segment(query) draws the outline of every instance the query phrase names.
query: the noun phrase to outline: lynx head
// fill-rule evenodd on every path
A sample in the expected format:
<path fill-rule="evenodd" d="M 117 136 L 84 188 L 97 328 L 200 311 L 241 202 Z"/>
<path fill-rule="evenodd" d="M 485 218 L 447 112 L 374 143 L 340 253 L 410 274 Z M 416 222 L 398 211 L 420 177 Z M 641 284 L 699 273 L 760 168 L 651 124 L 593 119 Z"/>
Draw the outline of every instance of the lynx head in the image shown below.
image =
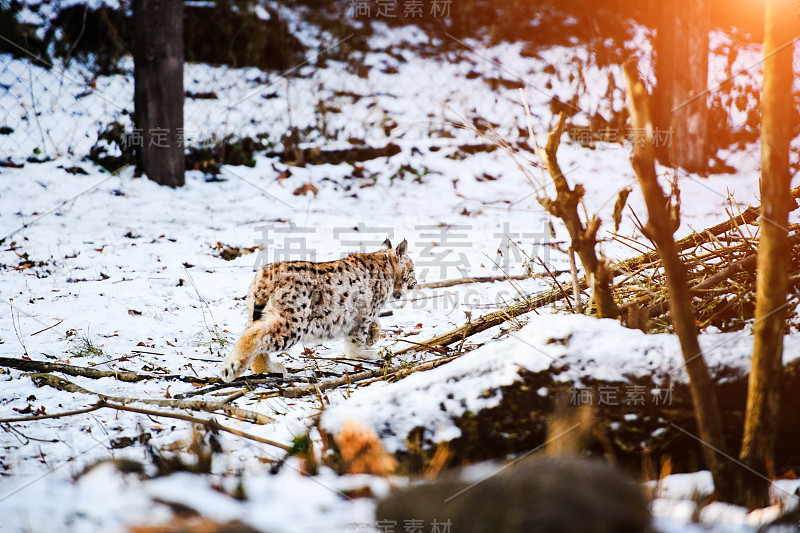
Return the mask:
<path fill-rule="evenodd" d="M 401 298 L 404 293 L 412 289 L 416 286 L 416 280 L 414 274 L 414 264 L 407 252 L 408 244 L 405 238 L 394 250 L 388 238 L 383 242 L 383 249 L 386 249 L 394 272 L 394 287 L 392 296 L 395 300 Z"/>

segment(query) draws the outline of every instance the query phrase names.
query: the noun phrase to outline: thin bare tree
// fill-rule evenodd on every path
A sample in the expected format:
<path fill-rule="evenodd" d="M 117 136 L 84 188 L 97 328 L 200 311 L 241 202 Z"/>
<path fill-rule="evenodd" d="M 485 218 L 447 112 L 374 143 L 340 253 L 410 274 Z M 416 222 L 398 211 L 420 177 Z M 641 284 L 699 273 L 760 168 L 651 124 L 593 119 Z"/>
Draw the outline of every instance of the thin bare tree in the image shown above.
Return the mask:
<path fill-rule="evenodd" d="M 556 198 L 540 197 L 539 202 L 547 209 L 550 214 L 559 218 L 564 222 L 571 239 L 571 244 L 580 259 L 594 293 L 598 318 L 617 318 L 620 313 L 611 289 L 612 276 L 604 260 L 598 257 L 596 251 L 597 233 L 601 225 L 601 219 L 594 214 L 585 223 L 581 220 L 578 209 L 585 192 L 584 186 L 577 184 L 571 188 L 564 177 L 556 156 L 565 127 L 567 116 L 561 112 L 555 128 L 548 136 L 546 145 L 538 149 L 538 154 L 550 175 L 556 190 Z"/>
<path fill-rule="evenodd" d="M 665 195 L 657 179 L 655 164 L 654 129 L 650 114 L 647 89 L 641 80 L 635 63 L 631 61 L 625 65 L 628 101 L 632 129 L 645 133 L 643 140 L 634 144 L 631 160 L 643 194 L 648 213 L 648 220 L 644 229 L 647 235 L 655 244 L 664 269 L 669 297 L 670 316 L 679 340 L 688 376 L 698 430 L 704 444 L 703 451 L 707 465 L 712 474 L 718 497 L 729 502 L 733 496 L 731 464 L 716 452 L 726 450 L 721 418 L 714 386 L 698 342 L 696 325 L 690 297 L 685 267 L 679 257 L 673 234 L 678 224 L 673 214 L 675 210 L 670 198 Z"/>
<path fill-rule="evenodd" d="M 761 157 L 762 169 L 761 190 L 762 202 L 757 260 L 756 300 L 753 356 L 751 364 L 743 440 L 740 461 L 763 476 L 742 472 L 739 502 L 752 507 L 768 505 L 769 495 L 769 475 L 774 473 L 774 451 L 777 434 L 780 403 L 779 395 L 782 378 L 782 350 L 785 325 L 788 279 L 791 248 L 787 231 L 788 217 L 793 201 L 789 193 L 791 177 L 789 154 L 791 135 L 793 60 L 793 47 L 790 43 L 800 35 L 797 3 L 792 0 L 769 0 L 766 5 L 764 45 L 764 75 L 761 99 Z"/>

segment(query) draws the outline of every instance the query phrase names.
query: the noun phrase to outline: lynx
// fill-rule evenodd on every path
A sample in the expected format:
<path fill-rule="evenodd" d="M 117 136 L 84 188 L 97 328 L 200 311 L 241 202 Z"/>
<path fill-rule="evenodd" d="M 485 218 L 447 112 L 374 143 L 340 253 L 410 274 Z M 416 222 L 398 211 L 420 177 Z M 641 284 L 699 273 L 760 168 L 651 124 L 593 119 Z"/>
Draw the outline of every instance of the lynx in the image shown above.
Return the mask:
<path fill-rule="evenodd" d="M 300 342 L 311 344 L 345 337 L 345 354 L 349 357 L 373 358 L 376 352 L 373 346 L 379 337 L 380 331 L 378 316 L 382 307 L 392 299 L 397 299 L 416 285 L 413 263 L 407 252 L 407 244 L 405 240 L 394 249 L 387 238 L 380 250 L 370 253 L 356 253 L 339 260 L 326 262 L 287 261 L 270 264 L 258 270 L 246 297 L 248 317 L 247 327 L 220 371 L 222 379 L 229 382 L 244 372 L 248 365 L 254 373 L 271 372 L 286 373 L 284 366 L 269 359 L 273 352 L 285 350 Z"/>

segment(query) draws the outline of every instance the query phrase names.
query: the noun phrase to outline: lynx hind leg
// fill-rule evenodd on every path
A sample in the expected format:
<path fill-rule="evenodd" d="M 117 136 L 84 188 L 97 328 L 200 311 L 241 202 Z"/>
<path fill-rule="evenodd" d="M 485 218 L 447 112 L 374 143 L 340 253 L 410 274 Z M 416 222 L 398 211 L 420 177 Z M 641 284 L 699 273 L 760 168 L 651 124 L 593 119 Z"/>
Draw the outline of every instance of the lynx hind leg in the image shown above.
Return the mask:
<path fill-rule="evenodd" d="M 270 362 L 269 356 L 262 353 L 258 353 L 253 359 L 250 365 L 250 370 L 254 373 L 267 373 Z"/>
<path fill-rule="evenodd" d="M 285 377 L 288 374 L 285 366 L 272 360 L 269 354 L 259 353 L 254 358 L 250 366 L 250 370 L 254 373 L 258 374 L 263 373 L 277 373 L 281 374 Z"/>
<path fill-rule="evenodd" d="M 372 346 L 379 340 L 380 336 L 380 324 L 378 320 L 376 320 L 370 324 L 367 336 L 366 342 L 367 346 Z"/>
<path fill-rule="evenodd" d="M 350 358 L 373 359 L 377 358 L 377 350 L 371 347 L 377 339 L 379 332 L 379 327 L 375 321 L 369 325 L 361 326 L 351 331 L 345 341 L 345 355 Z"/>
<path fill-rule="evenodd" d="M 278 316 L 270 316 L 252 323 L 245 331 L 234 347 L 231 354 L 221 369 L 220 376 L 224 381 L 229 382 L 238 376 L 253 362 L 257 355 L 263 354 L 269 368 L 268 354 L 286 347 L 282 341 L 288 339 L 279 335 L 289 327 Z"/>
<path fill-rule="evenodd" d="M 365 340 L 351 336 L 345 339 L 344 353 L 347 358 L 364 359 L 374 359 L 376 355 L 376 350 L 369 348 L 366 344 Z"/>

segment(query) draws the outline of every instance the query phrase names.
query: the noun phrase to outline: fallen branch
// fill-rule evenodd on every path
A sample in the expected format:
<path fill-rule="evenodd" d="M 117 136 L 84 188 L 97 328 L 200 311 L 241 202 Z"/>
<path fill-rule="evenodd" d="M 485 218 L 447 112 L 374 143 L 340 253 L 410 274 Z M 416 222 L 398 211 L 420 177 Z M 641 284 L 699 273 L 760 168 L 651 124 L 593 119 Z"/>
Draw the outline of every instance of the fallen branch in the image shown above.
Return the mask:
<path fill-rule="evenodd" d="M 146 379 L 153 379 L 155 376 L 126 371 L 122 372 L 118 371 L 105 371 L 97 369 L 77 366 L 62 363 L 0 357 L 0 366 L 18 369 L 18 370 L 36 372 L 60 372 L 68 375 L 85 377 L 93 379 L 98 379 L 106 377 L 111 377 L 121 381 L 132 382 L 137 382 Z"/>
<path fill-rule="evenodd" d="M 173 395 L 177 399 L 183 399 L 195 396 L 202 395 L 219 390 L 228 388 L 243 387 L 250 389 L 254 388 L 253 385 L 271 384 L 278 385 L 283 383 L 300 382 L 305 383 L 316 382 L 316 378 L 311 377 L 307 378 L 261 377 L 270 374 L 255 374 L 248 376 L 241 377 L 229 382 L 220 382 L 203 388 Z"/>
<path fill-rule="evenodd" d="M 710 288 L 742 272 L 751 272 L 755 269 L 756 259 L 756 255 L 753 254 L 735 262 L 720 272 L 714 274 L 705 280 L 691 287 L 690 293 L 693 293 Z M 669 302 L 665 300 L 649 307 L 648 314 L 649 318 L 654 318 L 669 312 Z"/>
<path fill-rule="evenodd" d="M 505 308 L 480 317 L 450 331 L 420 343 L 424 347 L 429 348 L 449 345 L 531 311 L 562 300 L 565 295 L 559 290 L 551 290 L 533 297 L 519 300 Z M 741 225 L 751 223 L 758 219 L 760 207 L 756 206 L 747 209 L 739 215 L 705 230 L 694 233 L 677 241 L 675 246 L 679 250 L 685 250 L 714 240 L 714 238 Z M 620 262 L 609 265 L 609 271 L 615 276 L 627 274 L 646 265 L 661 261 L 656 252 L 648 252 Z M 749 268 L 749 262 L 731 264 L 725 271 L 713 275 L 694 287 L 693 290 L 702 290 L 729 278 L 739 270 Z M 655 304 L 649 311 L 651 316 L 657 316 L 665 311 L 664 304 Z M 419 349 L 414 346 L 396 352 L 395 355 L 402 355 Z M 800 187 L 791 190 L 792 198 L 800 198 Z M 588 288 L 584 276 L 579 281 L 581 290 Z M 562 287 L 567 294 L 574 289 L 571 283 Z"/>
<path fill-rule="evenodd" d="M 387 369 L 377 369 L 367 370 L 353 374 L 347 374 L 342 377 L 327 381 L 316 383 L 301 387 L 290 388 L 277 391 L 277 395 L 289 398 L 298 398 L 324 391 L 344 385 L 361 381 L 372 378 L 385 373 L 390 373 L 399 370 L 401 366 L 398 366 Z"/>
<path fill-rule="evenodd" d="M 62 319 L 50 326 L 46 327 L 31 334 L 30 336 L 34 336 L 53 328 L 57 326 L 63 322 L 63 319 Z"/>
<path fill-rule="evenodd" d="M 178 413 L 168 413 L 146 409 L 138 408 L 126 405 L 105 402 L 104 407 L 151 416 L 160 416 L 182 420 L 202 425 L 211 429 L 215 429 L 239 436 L 240 437 L 277 447 L 287 452 L 291 450 L 289 446 L 232 428 L 220 425 L 215 419 L 204 419 Z"/>
<path fill-rule="evenodd" d="M 20 423 L 48 419 L 52 419 L 72 416 L 92 412 L 100 409 L 105 406 L 98 403 L 90 407 L 76 410 L 59 413 L 48 414 L 27 416 L 28 417 L 6 418 L 0 418 L 0 423 Z"/>
<path fill-rule="evenodd" d="M 534 297 L 517 301 L 505 308 L 482 316 L 470 321 L 464 325 L 420 344 L 428 347 L 447 346 L 495 326 L 499 325 L 511 319 L 562 299 L 564 293 L 560 290 L 551 290 Z M 419 351 L 418 346 L 412 346 L 394 353 L 400 355 L 414 351 Z M 585 279 L 580 279 L 581 289 L 586 289 Z"/>
<path fill-rule="evenodd" d="M 403 378 L 413 373 L 430 370 L 438 367 L 460 357 L 464 354 L 458 354 L 447 357 L 444 357 L 416 365 L 415 366 L 401 369 L 396 372 L 392 372 L 386 375 L 360 382 L 359 386 L 364 386 L 377 381 L 395 381 Z"/>
<path fill-rule="evenodd" d="M 400 365 L 385 369 L 374 369 L 344 376 L 344 377 L 328 381 L 312 384 L 307 386 L 285 389 L 279 392 L 279 395 L 288 398 L 298 398 L 314 394 L 344 385 L 348 385 L 373 379 L 381 380 L 393 377 L 399 379 L 411 373 L 418 371 L 431 369 L 451 361 L 461 356 L 460 354 L 422 363 L 413 367 L 408 367 Z"/>
<path fill-rule="evenodd" d="M 313 361 L 318 364 L 319 361 L 331 361 L 336 363 L 348 365 L 356 368 L 365 365 L 381 366 L 384 364 L 379 361 L 372 361 L 365 359 L 354 358 L 352 359 L 345 357 L 325 357 L 315 355 L 301 356 L 301 358 L 309 361 Z"/>
<path fill-rule="evenodd" d="M 732 263 L 722 270 L 710 276 L 704 280 L 691 287 L 690 292 L 694 293 L 712 288 L 724 281 L 731 279 L 737 275 L 743 273 L 754 273 L 756 269 L 757 255 L 753 253 Z M 668 301 L 663 301 L 649 307 L 649 315 L 651 318 L 659 316 L 668 311 Z M 792 236 L 789 241 L 791 246 L 794 247 L 800 244 L 800 233 Z"/>
<path fill-rule="evenodd" d="M 489 283 L 502 281 L 530 279 L 535 278 L 540 276 L 525 274 L 524 275 L 492 276 L 475 277 L 435 282 L 431 282 L 418 284 L 415 288 L 420 289 L 427 289 L 449 287 L 463 284 L 482 283 Z"/>
<path fill-rule="evenodd" d="M 434 346 L 427 343 L 419 342 L 401 338 L 396 341 L 405 342 L 420 347 L 426 351 L 438 354 L 446 354 L 446 349 L 439 346 Z M 399 351 L 396 355 L 401 353 Z M 406 353 L 404 350 L 402 353 Z"/>
<path fill-rule="evenodd" d="M 37 387 L 49 386 L 62 391 L 96 396 L 105 401 L 116 402 L 125 405 L 132 403 L 141 403 L 163 407 L 210 412 L 221 411 L 230 417 L 258 424 L 266 424 L 274 422 L 273 418 L 260 413 L 231 405 L 230 402 L 236 398 L 230 396 L 222 401 L 190 400 L 171 398 L 133 398 L 104 395 L 86 389 L 70 381 L 52 374 L 44 373 L 30 374 L 29 376 Z"/>
<path fill-rule="evenodd" d="M 570 310 L 572 310 L 573 306 L 569 299 L 569 295 L 566 293 L 561 285 L 558 281 L 556 275 L 552 273 L 545 263 L 540 257 L 535 258 L 538 260 L 540 264 L 551 278 L 554 284 L 561 293 L 562 297 L 566 302 Z M 580 292 L 576 287 L 573 291 L 573 294 L 579 294 Z M 574 258 L 573 254 L 569 255 L 574 263 Z M 568 250 L 573 251 L 572 246 Z"/>
<path fill-rule="evenodd" d="M 39 361 L 23 359 L 0 357 L 0 366 L 31 372 L 59 372 L 67 375 L 84 377 L 95 379 L 109 377 L 126 382 L 136 382 L 150 379 L 177 380 L 190 383 L 207 382 L 219 379 L 220 378 L 202 378 L 189 376 L 142 374 L 130 371 L 107 371 L 94 368 L 82 367 L 63 363 Z"/>
<path fill-rule="evenodd" d="M 750 206 L 740 214 L 703 231 L 693 233 L 675 242 L 676 248 L 679 252 L 699 245 L 711 241 L 713 237 L 718 236 L 746 224 L 753 224 L 758 220 L 761 210 L 761 205 L 757 206 Z M 611 269 L 616 270 L 623 265 L 634 268 L 644 264 L 659 260 L 658 251 L 651 251 L 626 261 L 617 265 L 612 265 Z M 796 187 L 790 191 L 790 197 L 795 201 L 800 199 L 800 187 Z M 794 209 L 797 209 L 796 202 Z"/>
<path fill-rule="evenodd" d="M 220 425 L 215 419 L 205 419 L 179 413 L 171 413 L 134 407 L 127 405 L 112 403 L 102 399 L 92 406 L 84 409 L 58 413 L 15 418 L 0 419 L 0 423 L 20 423 L 45 419 L 59 418 L 92 412 L 103 408 L 107 408 L 135 413 L 153 417 L 163 417 L 181 420 L 201 425 L 210 429 L 226 432 L 246 439 L 276 447 L 288 452 L 292 449 L 286 445 L 232 428 Z"/>

